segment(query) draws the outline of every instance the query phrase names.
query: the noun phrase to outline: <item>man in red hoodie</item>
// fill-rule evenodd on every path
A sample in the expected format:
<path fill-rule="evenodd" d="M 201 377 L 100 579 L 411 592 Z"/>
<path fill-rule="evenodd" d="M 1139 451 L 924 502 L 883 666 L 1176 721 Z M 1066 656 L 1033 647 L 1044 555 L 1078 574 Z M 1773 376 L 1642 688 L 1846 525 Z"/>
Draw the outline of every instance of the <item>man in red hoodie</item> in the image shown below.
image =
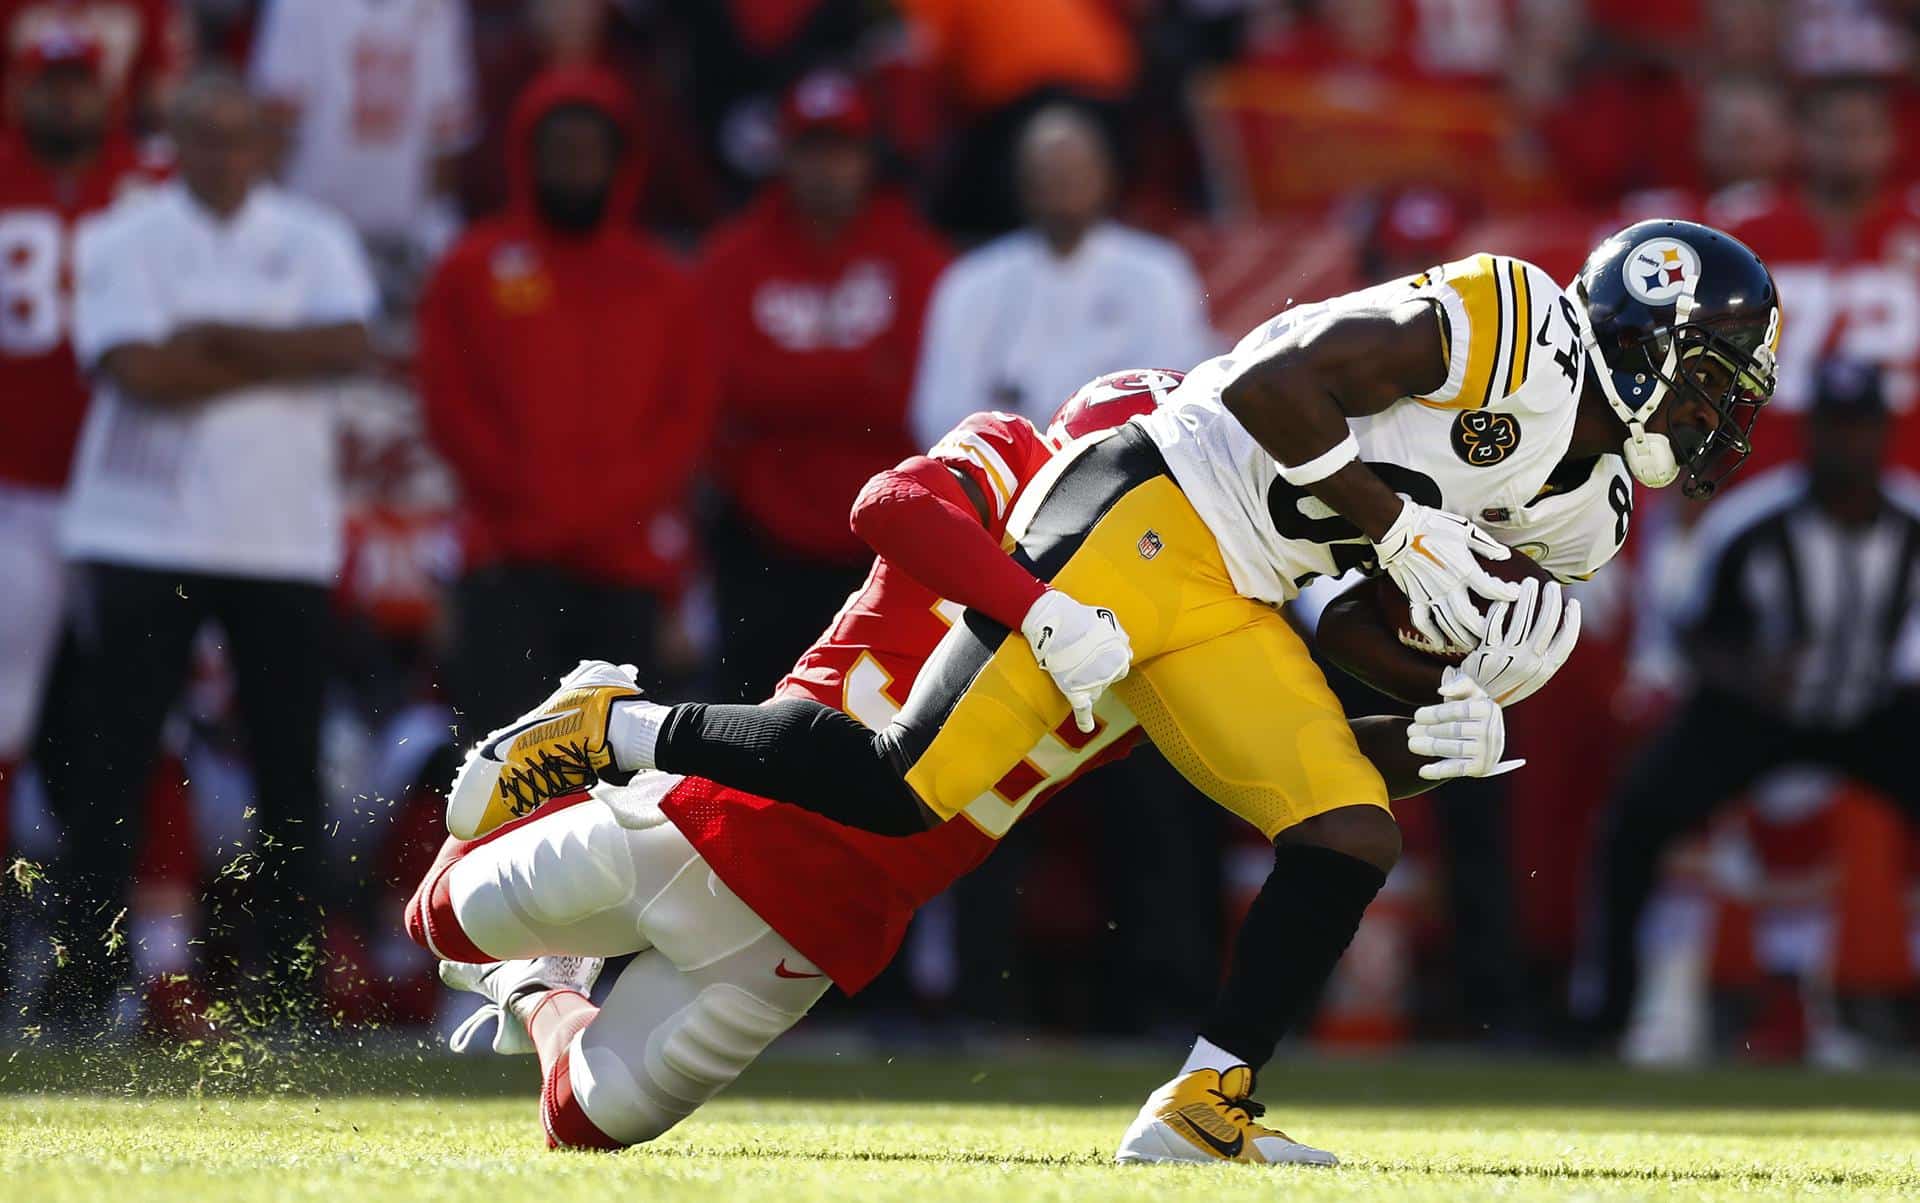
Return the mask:
<path fill-rule="evenodd" d="M 659 613 L 680 586 L 693 547 L 685 511 L 688 487 L 707 443 L 714 397 L 704 318 L 689 276 L 630 222 L 643 175 L 632 100 L 617 78 L 595 67 L 567 67 L 536 77 L 516 105 L 510 135 L 510 207 L 471 228 L 437 269 L 420 306 L 420 374 L 429 429 L 460 482 L 467 524 L 467 573 L 456 591 L 453 684 L 466 726 L 479 732 L 512 717 L 521 700 L 569 665 L 579 646 L 608 646 L 638 665 L 651 664 Z"/>
<path fill-rule="evenodd" d="M 870 111 L 851 78 L 825 71 L 803 78 L 785 101 L 786 171 L 742 216 L 713 234 L 703 255 L 704 308 L 720 341 L 722 437 L 713 461 L 726 506 L 711 539 L 724 660 L 721 696 L 759 699 L 782 677 L 792 648 L 807 643 L 858 585 L 870 553 L 847 527 L 846 511 L 868 477 L 914 452 L 904 420 L 928 296 L 948 257 L 946 248 L 900 196 L 875 187 Z"/>

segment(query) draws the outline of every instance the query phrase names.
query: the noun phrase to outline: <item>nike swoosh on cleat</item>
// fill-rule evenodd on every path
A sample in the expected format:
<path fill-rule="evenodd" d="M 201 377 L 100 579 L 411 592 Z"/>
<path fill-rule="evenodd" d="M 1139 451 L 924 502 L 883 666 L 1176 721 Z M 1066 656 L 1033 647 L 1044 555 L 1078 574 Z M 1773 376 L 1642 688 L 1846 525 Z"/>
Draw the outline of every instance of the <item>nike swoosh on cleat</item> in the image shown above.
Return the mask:
<path fill-rule="evenodd" d="M 1239 1159 L 1244 1147 L 1244 1134 L 1237 1134 L 1231 1142 L 1223 1141 L 1209 1133 L 1177 1112 L 1171 1118 L 1178 1119 L 1190 1135 L 1222 1157 L 1229 1160 Z"/>
<path fill-rule="evenodd" d="M 824 977 L 824 973 L 806 973 L 794 971 L 787 968 L 784 956 L 776 966 L 774 972 L 777 977 L 788 979 L 808 979 Z"/>
<path fill-rule="evenodd" d="M 502 761 L 499 751 L 503 744 L 510 743 L 514 737 L 535 727 L 579 713 L 578 707 L 548 714 L 544 714 L 521 722 L 496 734 L 481 748 L 480 753 L 483 757 L 498 762 Z"/>

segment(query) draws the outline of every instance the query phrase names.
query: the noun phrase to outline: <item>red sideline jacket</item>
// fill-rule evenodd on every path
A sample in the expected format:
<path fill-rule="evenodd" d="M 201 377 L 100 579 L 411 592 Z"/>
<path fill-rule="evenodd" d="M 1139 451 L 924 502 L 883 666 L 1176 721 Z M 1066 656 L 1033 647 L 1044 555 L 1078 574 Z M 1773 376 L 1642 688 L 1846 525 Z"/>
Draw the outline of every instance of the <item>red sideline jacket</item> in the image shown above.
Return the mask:
<path fill-rule="evenodd" d="M 531 199 L 531 137 L 538 120 L 560 105 L 590 105 L 610 115 L 634 142 L 637 126 L 628 94 L 617 78 L 595 67 L 550 70 L 529 85 L 512 114 L 508 211 L 474 225 L 441 262 L 420 305 L 420 375 L 430 433 L 462 485 L 469 567 L 504 561 L 559 566 L 611 583 L 671 589 L 678 585 L 691 551 L 685 508 L 689 484 L 705 448 L 713 413 L 713 383 L 703 318 L 691 279 L 660 246 L 628 225 L 643 174 L 639 157 L 629 151 L 600 227 L 586 236 L 564 236 L 539 221 Z"/>
<path fill-rule="evenodd" d="M 867 479 L 915 452 L 906 430 L 906 413 L 926 305 L 934 282 L 949 258 L 945 246 L 901 198 L 882 193 L 832 244 L 820 243 L 793 210 L 784 188 L 775 186 L 738 218 L 714 233 L 704 249 L 701 278 L 719 349 L 721 441 L 714 457 L 720 484 L 747 520 L 775 545 L 804 557 L 859 563 L 868 552 L 848 528 L 847 511 Z"/>

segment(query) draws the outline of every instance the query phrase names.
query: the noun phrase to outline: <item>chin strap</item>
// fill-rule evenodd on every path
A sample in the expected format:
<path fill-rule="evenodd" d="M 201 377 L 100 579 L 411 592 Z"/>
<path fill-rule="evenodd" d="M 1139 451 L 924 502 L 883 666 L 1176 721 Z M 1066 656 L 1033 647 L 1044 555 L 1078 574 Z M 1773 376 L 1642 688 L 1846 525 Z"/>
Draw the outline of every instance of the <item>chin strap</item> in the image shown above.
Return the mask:
<path fill-rule="evenodd" d="M 1679 356 L 1679 339 L 1670 337 L 1666 361 L 1657 374 L 1650 375 L 1651 395 L 1637 407 L 1629 405 L 1620 397 L 1613 374 L 1599 350 L 1584 303 L 1573 306 L 1589 371 L 1593 373 L 1610 408 L 1629 430 L 1621 452 L 1631 474 L 1641 484 L 1655 488 L 1664 488 L 1680 476 L 1680 468 L 1667 435 L 1647 432 L 1644 420 L 1656 413 L 1667 392 L 1664 380 L 1674 378 Z M 1675 326 L 1684 325 L 1690 317 L 1694 302 L 1690 286 L 1675 302 Z"/>
<path fill-rule="evenodd" d="M 1623 444 L 1623 456 L 1632 476 L 1642 484 L 1655 488 L 1662 488 L 1672 483 L 1680 475 L 1680 468 L 1669 441 L 1666 435 L 1648 433 L 1640 422 L 1632 421 L 1628 423 L 1629 437 Z"/>

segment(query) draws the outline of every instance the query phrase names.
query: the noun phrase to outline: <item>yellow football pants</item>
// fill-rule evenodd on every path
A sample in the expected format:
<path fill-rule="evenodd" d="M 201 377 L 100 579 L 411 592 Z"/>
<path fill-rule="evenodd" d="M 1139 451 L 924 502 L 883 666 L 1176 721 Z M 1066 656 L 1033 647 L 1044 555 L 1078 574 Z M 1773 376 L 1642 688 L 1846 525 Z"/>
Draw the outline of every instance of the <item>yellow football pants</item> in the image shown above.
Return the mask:
<path fill-rule="evenodd" d="M 1150 440 L 1135 427 L 1123 427 L 1032 488 L 1046 488 L 1019 537 L 1020 559 L 1075 600 L 1112 609 L 1133 644 L 1135 667 L 1115 689 L 1166 757 L 1200 790 L 1271 837 L 1301 821 L 1336 808 L 1362 804 L 1389 806 L 1382 776 L 1359 750 L 1341 707 L 1299 637 L 1275 609 L 1237 594 L 1213 536 L 1172 478 Z M 1069 707 L 1022 637 L 976 617 L 954 630 L 920 676 L 893 749 L 911 787 L 939 816 L 949 819 L 996 785 L 1046 735 L 1068 719 Z"/>

